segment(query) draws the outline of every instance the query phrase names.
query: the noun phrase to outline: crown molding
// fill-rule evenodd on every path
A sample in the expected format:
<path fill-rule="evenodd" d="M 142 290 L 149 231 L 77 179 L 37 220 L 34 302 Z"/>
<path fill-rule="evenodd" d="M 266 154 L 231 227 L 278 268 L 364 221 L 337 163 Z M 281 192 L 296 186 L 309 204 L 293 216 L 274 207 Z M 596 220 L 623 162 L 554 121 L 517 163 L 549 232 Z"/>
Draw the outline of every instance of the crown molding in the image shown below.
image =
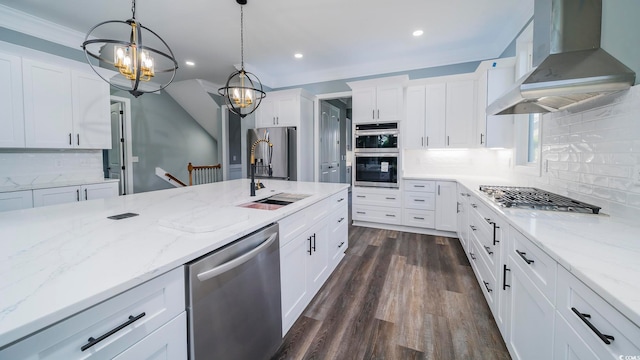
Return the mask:
<path fill-rule="evenodd" d="M 83 42 L 86 34 L 80 32 L 43 19 L 21 11 L 0 4 L 0 26 L 22 33 L 65 46 L 78 50 Z"/>

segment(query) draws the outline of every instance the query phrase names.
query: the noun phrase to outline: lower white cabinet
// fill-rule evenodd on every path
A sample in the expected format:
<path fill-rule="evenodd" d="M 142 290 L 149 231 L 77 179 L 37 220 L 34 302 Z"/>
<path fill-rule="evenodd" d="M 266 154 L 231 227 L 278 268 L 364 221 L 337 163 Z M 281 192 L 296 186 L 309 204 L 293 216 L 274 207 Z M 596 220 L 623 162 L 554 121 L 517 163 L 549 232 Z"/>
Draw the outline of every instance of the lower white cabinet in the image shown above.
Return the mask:
<path fill-rule="evenodd" d="M 51 188 L 33 190 L 33 206 L 36 207 L 53 205 L 90 200 L 114 197 L 118 197 L 118 183 L 114 182 L 105 182 L 105 183 Z"/>
<path fill-rule="evenodd" d="M 468 249 L 469 230 L 468 203 L 468 199 L 470 195 L 466 188 L 458 183 L 458 191 L 456 195 L 457 199 L 456 207 L 457 217 L 457 231 L 458 237 L 464 250 Z"/>
<path fill-rule="evenodd" d="M 287 217 L 279 221 L 280 231 L 280 268 L 281 284 L 282 328 L 284 336 L 304 310 L 344 256 L 344 252 L 348 246 L 348 226 L 347 191 L 345 190 L 333 196 Z"/>
<path fill-rule="evenodd" d="M 43 359 L 111 359 L 148 337 L 153 336 L 134 353 L 143 355 L 153 346 L 163 351 L 167 336 L 172 337 L 171 342 L 185 347 L 182 354 L 186 353 L 186 322 L 183 317 L 177 324 L 172 324 L 167 334 L 160 336 L 152 334 L 155 330 L 160 328 L 185 312 L 185 291 L 184 268 L 181 266 L 73 316 L 20 341 L 0 351 L 0 359 L 38 360 Z M 131 357 L 125 356 L 124 359 L 140 359 L 145 357 Z M 172 359 L 187 359 L 183 357 L 168 357 Z M 173 328 L 183 327 L 182 331 Z"/>
<path fill-rule="evenodd" d="M 352 192 L 352 220 L 359 221 L 397 225 L 401 225 L 402 221 L 401 194 L 399 189 L 383 189 L 355 187 Z"/>
<path fill-rule="evenodd" d="M 455 232 L 457 228 L 457 219 L 456 198 L 457 186 L 456 182 L 448 181 L 438 181 L 436 184 L 436 197 L 435 228 L 438 230 Z"/>
<path fill-rule="evenodd" d="M 23 191 L 18 191 L 12 192 L 0 193 L 0 212 L 5 211 L 9 211 L 16 210 L 25 209 L 33 207 L 33 196 L 31 190 L 27 190 Z"/>
<path fill-rule="evenodd" d="M 137 343 L 114 358 L 114 360 L 153 360 L 160 359 L 183 360 L 187 360 L 187 344 L 185 340 L 187 337 L 187 329 L 186 312 L 184 312 Z"/>
<path fill-rule="evenodd" d="M 564 318 L 557 313 L 555 322 L 554 353 L 554 360 L 570 360 L 574 359 L 587 360 L 599 360 L 600 358 L 595 354 L 578 334 L 570 326 Z"/>

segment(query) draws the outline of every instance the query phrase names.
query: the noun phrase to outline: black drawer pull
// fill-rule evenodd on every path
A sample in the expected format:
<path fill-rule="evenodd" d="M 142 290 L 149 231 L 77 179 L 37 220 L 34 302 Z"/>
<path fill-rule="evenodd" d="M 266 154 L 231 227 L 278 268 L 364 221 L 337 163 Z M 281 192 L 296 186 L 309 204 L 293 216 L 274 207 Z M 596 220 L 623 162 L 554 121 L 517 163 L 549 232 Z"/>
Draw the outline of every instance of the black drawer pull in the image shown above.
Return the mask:
<path fill-rule="evenodd" d="M 387 197 L 384 199 L 389 200 L 396 200 L 396 198 L 394 197 Z"/>
<path fill-rule="evenodd" d="M 504 264 L 503 267 L 503 290 L 506 290 L 507 287 L 510 287 L 510 285 L 507 285 L 506 282 L 506 272 L 509 271 L 510 273 L 510 269 L 507 268 L 506 264 Z"/>
<path fill-rule="evenodd" d="M 313 240 L 313 244 L 312 248 L 315 253 L 316 251 L 316 236 L 315 232 L 312 236 Z"/>
<path fill-rule="evenodd" d="M 386 214 L 386 217 L 397 217 L 395 215 L 391 214 Z"/>
<path fill-rule="evenodd" d="M 471 204 L 472 208 L 477 208 L 477 205 L 475 204 Z"/>
<path fill-rule="evenodd" d="M 415 202 L 425 202 L 425 200 L 423 199 L 414 199 Z"/>
<path fill-rule="evenodd" d="M 494 246 L 501 241 L 497 240 L 497 236 L 496 232 L 499 227 L 500 226 L 497 226 L 495 222 L 492 222 L 493 228 L 493 244 Z"/>
<path fill-rule="evenodd" d="M 486 290 L 487 288 L 487 292 L 490 293 L 492 292 L 492 288 L 491 290 L 488 285 L 489 285 L 489 283 L 485 281 L 482 282 L 484 283 Z"/>
<path fill-rule="evenodd" d="M 366 198 L 366 196 L 362 195 L 356 195 L 356 197 L 361 198 Z"/>
<path fill-rule="evenodd" d="M 359 214 L 366 214 L 366 212 L 357 211 L 356 213 Z"/>
<path fill-rule="evenodd" d="M 471 252 L 469 252 L 470 257 L 474 260 L 476 260 L 476 259 L 475 255 Z"/>
<path fill-rule="evenodd" d="M 489 246 L 484 246 L 485 249 L 488 254 L 491 255 L 494 253 L 491 251 Z"/>
<path fill-rule="evenodd" d="M 309 255 L 312 255 L 312 236 L 309 236 L 308 239 L 309 245 L 309 249 L 307 251 Z"/>
<path fill-rule="evenodd" d="M 572 311 L 595 333 L 605 344 L 610 345 L 612 340 L 613 342 L 615 339 L 613 336 L 609 335 L 603 334 L 586 318 L 588 318 L 592 317 L 588 314 L 584 314 L 579 311 L 574 307 L 571 307 Z"/>
<path fill-rule="evenodd" d="M 342 217 L 338 220 L 338 223 L 341 223 L 343 220 L 344 222 L 344 219 L 346 218 Z"/>
<path fill-rule="evenodd" d="M 470 227 L 472 231 L 476 231 L 476 227 L 472 225 L 470 225 Z"/>
<path fill-rule="evenodd" d="M 520 250 L 515 250 L 518 255 L 528 264 L 530 265 L 530 264 L 534 263 L 534 260 L 529 259 L 526 257 L 526 253 L 524 252 L 518 251 Z"/>
<path fill-rule="evenodd" d="M 339 248 L 341 248 L 345 243 L 346 242 L 341 242 L 338 247 Z"/>
<path fill-rule="evenodd" d="M 493 223 L 490 218 L 484 218 L 485 221 L 490 224 L 494 224 Z"/>
<path fill-rule="evenodd" d="M 339 202 L 340 202 L 344 200 L 344 198 L 341 198 L 336 201 Z"/>
<path fill-rule="evenodd" d="M 144 312 L 139 315 L 135 317 L 131 315 L 126 322 L 120 325 L 106 333 L 97 338 L 90 337 L 87 344 L 86 344 L 81 347 L 81 351 L 84 351 L 88 349 L 109 337 L 119 331 L 132 324 L 146 315 Z"/>
<path fill-rule="evenodd" d="M 414 219 L 417 220 L 426 220 L 422 217 L 418 217 L 414 216 Z"/>
<path fill-rule="evenodd" d="M 412 185 L 416 188 L 425 188 L 425 185 Z"/>

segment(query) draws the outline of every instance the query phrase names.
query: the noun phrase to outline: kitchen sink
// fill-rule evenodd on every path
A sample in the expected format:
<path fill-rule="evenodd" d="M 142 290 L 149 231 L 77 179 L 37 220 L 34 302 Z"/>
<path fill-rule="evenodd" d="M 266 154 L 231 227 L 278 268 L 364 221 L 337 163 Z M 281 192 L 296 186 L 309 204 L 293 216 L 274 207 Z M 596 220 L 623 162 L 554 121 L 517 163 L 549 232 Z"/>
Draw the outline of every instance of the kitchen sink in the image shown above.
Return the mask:
<path fill-rule="evenodd" d="M 241 207 L 245 207 L 257 209 L 270 210 L 275 210 L 303 199 L 312 195 L 308 194 L 288 193 L 279 193 L 268 197 L 239 205 Z"/>

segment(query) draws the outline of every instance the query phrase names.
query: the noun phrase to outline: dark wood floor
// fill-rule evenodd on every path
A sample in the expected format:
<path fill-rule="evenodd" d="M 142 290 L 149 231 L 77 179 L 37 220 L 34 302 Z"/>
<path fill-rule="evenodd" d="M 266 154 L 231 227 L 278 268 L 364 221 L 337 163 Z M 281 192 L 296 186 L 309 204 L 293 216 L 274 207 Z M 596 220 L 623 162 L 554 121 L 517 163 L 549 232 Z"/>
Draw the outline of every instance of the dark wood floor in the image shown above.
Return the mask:
<path fill-rule="evenodd" d="M 290 330 L 273 359 L 482 359 L 510 359 L 509 355 L 464 252 L 457 239 L 359 227 L 349 227 L 349 247 L 340 265 Z"/>

